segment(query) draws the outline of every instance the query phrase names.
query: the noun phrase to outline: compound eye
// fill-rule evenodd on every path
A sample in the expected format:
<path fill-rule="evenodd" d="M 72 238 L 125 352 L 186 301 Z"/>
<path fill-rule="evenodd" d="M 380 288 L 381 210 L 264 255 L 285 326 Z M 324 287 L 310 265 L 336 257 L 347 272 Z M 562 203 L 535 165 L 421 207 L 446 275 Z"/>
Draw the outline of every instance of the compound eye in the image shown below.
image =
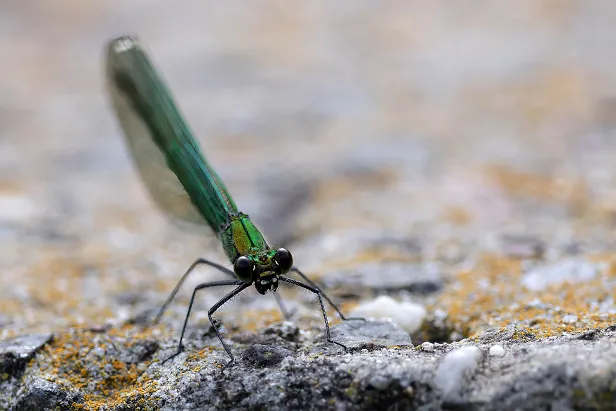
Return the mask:
<path fill-rule="evenodd" d="M 291 254 L 287 249 L 283 248 L 279 248 L 276 252 L 275 259 L 279 266 L 283 274 L 287 272 L 292 268 L 293 264 L 293 258 Z"/>
<path fill-rule="evenodd" d="M 236 260 L 234 264 L 234 271 L 236 275 L 240 280 L 245 281 L 249 281 L 252 277 L 252 262 L 248 257 L 244 256 L 239 256 Z"/>

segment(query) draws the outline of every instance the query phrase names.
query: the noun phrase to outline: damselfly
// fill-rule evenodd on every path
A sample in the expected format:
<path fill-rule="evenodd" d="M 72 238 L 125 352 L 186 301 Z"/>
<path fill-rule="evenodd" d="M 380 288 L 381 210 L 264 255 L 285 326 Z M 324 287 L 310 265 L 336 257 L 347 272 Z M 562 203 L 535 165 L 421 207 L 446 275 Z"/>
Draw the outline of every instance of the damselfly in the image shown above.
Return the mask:
<path fill-rule="evenodd" d="M 206 160 L 166 86 L 136 37 L 122 36 L 110 42 L 107 51 L 107 80 L 112 102 L 136 166 L 152 197 L 160 208 L 170 217 L 210 228 L 218 237 L 229 260 L 233 265 L 233 272 L 219 264 L 203 259 L 196 260 L 184 274 L 156 316 L 155 323 L 159 320 L 189 274 L 199 265 L 209 265 L 234 278 L 200 284 L 193 291 L 183 325 L 177 350 L 169 359 L 184 351 L 182 343 L 197 291 L 215 286 L 237 286 L 209 309 L 208 317 L 230 359 L 229 366 L 235 359 L 211 317 L 225 303 L 252 285 L 261 295 L 272 290 L 280 304 L 277 289 L 281 281 L 309 290 L 318 297 L 324 321 L 327 341 L 347 349 L 344 345 L 331 339 L 328 319 L 322 299 L 327 300 L 343 320 L 347 319 L 333 302 L 309 279 L 293 265 L 293 257 L 286 248 L 271 248 L 259 230 L 247 215 L 239 211 L 223 182 Z M 307 284 L 285 276 L 289 272 L 297 273 Z"/>

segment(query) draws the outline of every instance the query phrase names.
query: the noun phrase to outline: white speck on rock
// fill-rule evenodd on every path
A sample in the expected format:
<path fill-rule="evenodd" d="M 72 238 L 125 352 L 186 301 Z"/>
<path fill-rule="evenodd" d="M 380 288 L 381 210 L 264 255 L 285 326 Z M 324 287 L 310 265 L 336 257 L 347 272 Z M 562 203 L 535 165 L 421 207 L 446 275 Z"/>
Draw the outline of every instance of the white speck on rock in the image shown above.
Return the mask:
<path fill-rule="evenodd" d="M 380 296 L 375 299 L 361 304 L 354 309 L 349 315 L 353 317 L 389 318 L 410 334 L 418 331 L 422 324 L 426 315 L 426 310 L 422 305 L 409 302 L 399 302 L 388 296 Z"/>
<path fill-rule="evenodd" d="M 595 277 L 598 271 L 596 265 L 590 263 L 582 259 L 570 259 L 555 263 L 538 267 L 530 271 L 523 276 L 522 282 L 525 287 L 532 291 L 540 291 L 553 284 L 559 284 L 565 282 L 570 282 L 575 283 L 588 281 Z"/>
<path fill-rule="evenodd" d="M 578 320 L 578 316 L 574 315 L 566 315 L 562 318 L 562 322 L 566 324 L 572 324 L 577 322 Z"/>
<path fill-rule="evenodd" d="M 434 380 L 436 386 L 442 390 L 445 397 L 455 393 L 460 390 L 465 378 L 473 372 L 477 367 L 483 356 L 482 350 L 475 346 L 466 346 L 450 352 L 446 354 L 440 363 L 436 372 Z"/>
<path fill-rule="evenodd" d="M 548 304 L 543 303 L 539 298 L 534 298 L 534 299 L 526 304 L 528 308 L 543 309 L 544 309 L 548 307 Z"/>
<path fill-rule="evenodd" d="M 387 388 L 392 382 L 391 378 L 386 378 L 382 376 L 378 375 L 377 376 L 373 376 L 370 380 L 369 384 L 373 387 L 379 390 L 383 390 Z"/>
<path fill-rule="evenodd" d="M 503 357 L 505 353 L 505 349 L 500 345 L 495 345 L 489 348 L 489 356 L 496 357 Z"/>
<path fill-rule="evenodd" d="M 421 344 L 421 348 L 423 351 L 430 352 L 434 351 L 434 344 L 429 342 L 425 342 Z"/>

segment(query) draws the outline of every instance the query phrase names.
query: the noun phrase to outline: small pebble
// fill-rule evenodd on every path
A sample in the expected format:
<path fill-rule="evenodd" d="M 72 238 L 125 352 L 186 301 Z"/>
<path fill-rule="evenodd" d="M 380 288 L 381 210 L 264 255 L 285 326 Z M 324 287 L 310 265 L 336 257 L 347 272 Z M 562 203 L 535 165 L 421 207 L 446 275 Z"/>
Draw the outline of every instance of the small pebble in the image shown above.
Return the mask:
<path fill-rule="evenodd" d="M 410 334 L 418 331 L 422 324 L 426 315 L 426 310 L 422 305 L 410 302 L 399 302 L 388 296 L 382 295 L 373 300 L 365 302 L 354 309 L 350 314 L 353 317 L 391 318 L 396 324 Z"/>
<path fill-rule="evenodd" d="M 434 381 L 435 385 L 443 392 L 444 398 L 459 391 L 467 377 L 474 373 L 477 368 L 482 357 L 482 352 L 477 346 L 465 346 L 449 352 L 443 358 L 440 362 L 435 374 Z"/>
<path fill-rule="evenodd" d="M 578 317 L 575 315 L 565 315 L 562 320 L 562 322 L 566 324 L 570 324 L 574 323 L 578 321 Z"/>
<path fill-rule="evenodd" d="M 500 345 L 495 345 L 489 348 L 489 356 L 496 357 L 500 357 L 504 356 L 505 353 L 505 349 Z"/>
<path fill-rule="evenodd" d="M 425 342 L 421 344 L 421 349 L 424 351 L 429 352 L 433 352 L 434 350 L 434 344 L 430 342 Z"/>

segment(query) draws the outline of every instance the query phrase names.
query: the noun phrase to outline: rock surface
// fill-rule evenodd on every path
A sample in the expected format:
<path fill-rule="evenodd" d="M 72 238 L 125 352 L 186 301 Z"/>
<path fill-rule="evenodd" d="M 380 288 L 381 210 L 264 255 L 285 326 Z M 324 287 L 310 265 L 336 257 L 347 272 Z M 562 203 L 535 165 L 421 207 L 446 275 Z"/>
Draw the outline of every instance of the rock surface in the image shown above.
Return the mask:
<path fill-rule="evenodd" d="M 4 61 L 0 85 L 0 410 L 52 410 L 331 409 L 612 410 L 616 401 L 616 253 L 616 103 L 616 4 L 608 0 L 485 2 L 346 2 L 308 1 L 290 5 L 280 1 L 80 2 L 57 0 L 52 5 L 4 1 L 0 6 L 0 52 Z M 160 67 L 206 154 L 242 209 L 251 216 L 273 245 L 288 246 L 298 267 L 321 284 L 345 312 L 386 295 L 402 307 L 417 303 L 426 308 L 422 327 L 411 335 L 390 321 L 339 321 L 328 306 L 332 338 L 346 348 L 326 341 L 322 315 L 313 294 L 282 285 L 279 290 L 291 318 L 285 320 L 274 298 L 250 289 L 223 306 L 214 317 L 237 362 L 231 367 L 206 313 L 229 289 L 212 289 L 198 295 L 184 339 L 185 352 L 172 359 L 192 288 L 225 275 L 201 268 L 190 276 L 158 326 L 150 321 L 186 268 L 198 257 L 225 262 L 219 243 L 206 231 L 170 224 L 152 204 L 130 160 L 103 90 L 103 46 L 109 38 L 137 32 Z"/>
<path fill-rule="evenodd" d="M 35 355 L 37 351 L 52 339 L 52 334 L 42 334 L 38 335 L 24 335 L 10 339 L 0 341 L 0 377 L 5 380 L 11 377 L 17 377 L 21 375 L 29 362 Z"/>
<path fill-rule="evenodd" d="M 220 350 L 207 348 L 191 354 L 182 354 L 164 365 L 160 360 L 165 349 L 150 358 L 135 361 L 141 354 L 126 336 L 137 337 L 134 330 L 104 338 L 104 342 L 93 342 L 91 333 L 73 335 L 64 342 L 80 341 L 81 346 L 73 345 L 70 358 L 63 358 L 74 363 L 65 365 L 61 359 L 67 353 L 61 348 L 52 348 L 41 354 L 36 364 L 29 368 L 21 380 L 13 379 L 2 384 L 3 392 L 12 392 L 16 401 L 11 406 L 16 410 L 65 408 L 194 410 L 203 409 L 408 409 L 548 409 L 611 409 L 614 403 L 613 380 L 616 376 L 616 330 L 598 330 L 591 335 L 554 337 L 538 341 L 521 341 L 503 335 L 497 342 L 505 348 L 505 355 L 487 355 L 496 344 L 466 341 L 436 345 L 433 350 L 422 350 L 409 346 L 371 347 L 349 352 L 320 354 L 289 350 L 279 345 L 252 344 L 246 347 L 235 365 L 222 370 L 220 366 L 228 360 Z M 98 391 L 115 393 L 114 398 L 91 394 Z M 107 348 L 99 353 L 91 354 L 102 346 Z"/>

